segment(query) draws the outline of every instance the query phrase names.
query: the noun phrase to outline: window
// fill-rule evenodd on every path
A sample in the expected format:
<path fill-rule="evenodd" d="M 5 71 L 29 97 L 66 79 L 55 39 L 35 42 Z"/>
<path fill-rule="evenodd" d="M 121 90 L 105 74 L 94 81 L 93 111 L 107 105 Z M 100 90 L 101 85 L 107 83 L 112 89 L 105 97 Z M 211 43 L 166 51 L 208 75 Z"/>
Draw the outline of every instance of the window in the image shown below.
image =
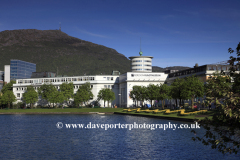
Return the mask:
<path fill-rule="evenodd" d="M 110 77 L 107 77 L 107 80 L 110 80 Z"/>
<path fill-rule="evenodd" d="M 93 88 L 93 85 L 91 85 L 91 88 Z"/>
<path fill-rule="evenodd" d="M 108 88 L 110 88 L 110 85 L 108 85 Z"/>
<path fill-rule="evenodd" d="M 149 60 L 144 60 L 144 62 L 152 62 Z"/>
<path fill-rule="evenodd" d="M 107 85 L 104 85 L 104 88 L 107 88 Z"/>
<path fill-rule="evenodd" d="M 111 80 L 113 80 L 113 77 L 111 77 Z"/>
<path fill-rule="evenodd" d="M 114 85 L 110 86 L 113 88 L 114 88 Z"/>
<path fill-rule="evenodd" d="M 17 97 L 20 97 L 20 93 L 17 93 Z"/>

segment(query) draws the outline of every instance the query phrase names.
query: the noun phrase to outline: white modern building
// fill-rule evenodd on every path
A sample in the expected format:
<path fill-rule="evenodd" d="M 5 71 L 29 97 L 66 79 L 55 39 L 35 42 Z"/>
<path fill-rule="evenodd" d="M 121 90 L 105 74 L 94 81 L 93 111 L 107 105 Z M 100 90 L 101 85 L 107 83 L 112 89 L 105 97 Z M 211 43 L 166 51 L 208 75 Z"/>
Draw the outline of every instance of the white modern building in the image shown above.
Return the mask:
<path fill-rule="evenodd" d="M 152 72 L 152 58 L 154 57 L 148 56 L 132 56 L 134 57 L 129 57 L 130 60 L 131 58 L 131 63 L 132 61 L 131 66 L 132 72 Z"/>
<path fill-rule="evenodd" d="M 22 100 L 23 94 L 26 90 L 28 85 L 29 86 L 31 85 L 35 88 L 36 92 L 37 90 L 41 85 L 46 84 L 50 84 L 54 85 L 57 89 L 60 89 L 60 85 L 65 82 L 69 82 L 68 83 L 72 82 L 74 86 L 74 93 L 76 93 L 79 87 L 80 86 L 85 83 L 88 82 L 90 83 L 92 88 L 92 92 L 94 96 L 92 100 L 90 100 L 90 104 L 91 103 L 97 100 L 97 96 L 99 91 L 103 88 L 108 88 L 112 89 L 116 96 L 117 94 L 118 96 L 118 88 L 119 76 L 117 75 L 96 75 L 94 76 L 84 76 L 66 77 L 62 77 L 42 78 L 20 79 L 16 79 L 16 84 L 13 84 L 13 91 L 15 95 L 17 98 L 17 102 L 21 102 Z M 47 104 L 44 100 L 39 100 L 39 102 L 35 105 L 45 105 Z M 117 95 L 116 98 L 112 103 L 112 105 L 117 104 L 119 102 Z M 101 102 L 101 106 L 104 106 L 103 102 Z"/>

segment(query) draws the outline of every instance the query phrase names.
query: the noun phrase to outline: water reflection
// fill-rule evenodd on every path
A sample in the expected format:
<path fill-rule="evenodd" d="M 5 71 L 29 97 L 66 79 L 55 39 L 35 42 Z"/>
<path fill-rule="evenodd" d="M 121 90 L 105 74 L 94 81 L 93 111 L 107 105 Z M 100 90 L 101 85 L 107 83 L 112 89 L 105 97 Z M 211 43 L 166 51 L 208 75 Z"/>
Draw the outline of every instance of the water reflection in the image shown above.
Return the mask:
<path fill-rule="evenodd" d="M 60 129 L 56 128 L 56 123 L 61 122 L 64 124 L 89 124 L 90 121 L 93 124 L 131 124 L 135 122 L 138 124 L 165 124 L 169 123 L 169 120 L 164 120 L 141 117 L 126 116 L 118 115 L 35 115 L 1 115 L 0 118 L 1 123 L 0 146 L 0 159 L 117 159 L 200 159 L 239 159 L 236 155 L 224 156 L 215 150 L 210 149 L 210 147 L 205 146 L 199 142 L 195 142 L 191 140 L 192 134 L 190 129 L 179 129 L 175 130 L 169 129 L 165 130 L 161 129 L 149 130 L 151 129 L 134 129 L 130 130 L 126 129 L 110 129 L 106 130 L 102 129 L 68 129 L 64 128 Z M 198 134 L 200 135 L 204 133 L 204 129 L 199 129 Z M 171 122 L 179 125 L 184 122 L 170 121 Z"/>

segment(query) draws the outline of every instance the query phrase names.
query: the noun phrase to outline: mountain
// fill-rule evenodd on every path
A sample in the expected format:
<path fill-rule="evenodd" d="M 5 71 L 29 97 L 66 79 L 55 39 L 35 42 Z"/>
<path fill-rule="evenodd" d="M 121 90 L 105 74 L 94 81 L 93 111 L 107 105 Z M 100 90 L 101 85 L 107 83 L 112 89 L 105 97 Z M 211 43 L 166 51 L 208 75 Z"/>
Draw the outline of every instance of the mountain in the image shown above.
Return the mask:
<path fill-rule="evenodd" d="M 122 73 L 125 72 L 130 71 L 130 60 L 123 55 L 119 53 L 115 50 L 101 45 L 96 44 L 76 38 L 70 36 L 58 30 L 44 30 L 29 29 L 25 30 L 8 30 L 0 32 L 0 53 L 1 57 L 0 62 L 0 69 L 3 70 L 5 65 L 9 65 L 11 59 L 17 59 L 33 63 L 36 63 L 37 68 L 37 72 L 44 71 L 48 71 L 57 72 L 58 69 L 58 75 L 66 75 L 70 76 L 75 75 L 81 75 L 85 74 L 89 75 L 100 74 L 111 74 L 112 70 L 118 70 Z"/>
<path fill-rule="evenodd" d="M 59 75 L 66 75 L 70 76 L 77 75 L 82 75 L 111 74 L 113 70 L 117 70 L 123 73 L 131 71 L 131 64 L 130 60 L 123 55 L 119 53 L 115 50 L 104 46 L 96 44 L 73 37 L 70 36 L 63 32 L 59 30 L 48 30 L 25 29 L 21 30 L 8 30 L 0 32 L 0 70 L 4 70 L 4 65 L 10 65 L 10 59 L 16 59 L 25 61 L 35 63 L 37 67 L 37 72 L 46 71 L 55 72 Z M 153 72 L 163 72 L 168 69 L 171 69 L 171 67 L 164 68 L 153 66 Z M 178 66 L 179 70 L 181 70 L 182 66 Z"/>
<path fill-rule="evenodd" d="M 155 72 L 163 72 L 167 70 L 180 70 L 178 71 L 188 69 L 191 67 L 178 66 L 174 66 L 163 68 L 156 66 L 152 66 L 152 71 Z"/>

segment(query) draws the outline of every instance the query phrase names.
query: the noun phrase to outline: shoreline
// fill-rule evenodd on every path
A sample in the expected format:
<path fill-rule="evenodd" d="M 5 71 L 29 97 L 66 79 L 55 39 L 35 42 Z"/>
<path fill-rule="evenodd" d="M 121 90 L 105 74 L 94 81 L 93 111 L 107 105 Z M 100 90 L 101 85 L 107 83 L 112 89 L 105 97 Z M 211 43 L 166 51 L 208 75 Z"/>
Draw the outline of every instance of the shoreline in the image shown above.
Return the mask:
<path fill-rule="evenodd" d="M 200 119 L 180 118 L 175 117 L 157 116 L 152 115 L 134 114 L 127 113 L 115 112 L 9 112 L 1 113 L 0 111 L 0 115 L 88 115 L 92 114 L 107 115 L 114 115 L 112 114 L 120 115 L 124 115 L 133 116 L 144 117 L 153 118 L 169 120 L 181 121 L 188 122 L 194 122 Z"/>
<path fill-rule="evenodd" d="M 90 114 L 114 114 L 114 112 L 7 112 L 3 113 L 0 113 L 0 115 L 12 115 L 10 114 L 14 115 L 19 114 L 23 114 L 38 115 L 44 115 L 48 114 L 46 115 L 55 114 L 83 114 L 81 115 Z"/>

